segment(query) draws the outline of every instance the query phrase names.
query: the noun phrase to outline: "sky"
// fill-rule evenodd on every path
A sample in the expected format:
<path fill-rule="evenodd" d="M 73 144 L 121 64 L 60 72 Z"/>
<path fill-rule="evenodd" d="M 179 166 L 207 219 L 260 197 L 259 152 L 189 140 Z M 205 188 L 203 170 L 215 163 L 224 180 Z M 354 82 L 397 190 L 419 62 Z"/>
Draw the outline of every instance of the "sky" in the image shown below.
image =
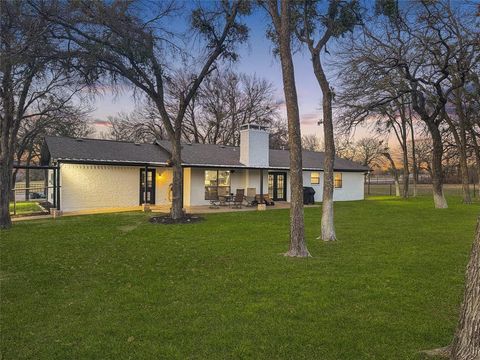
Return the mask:
<path fill-rule="evenodd" d="M 250 29 L 249 42 L 238 47 L 239 59 L 234 65 L 236 71 L 259 76 L 268 80 L 274 85 L 279 100 L 284 100 L 280 61 L 272 55 L 272 44 L 265 36 L 268 19 L 264 12 L 256 10 L 255 13 L 244 19 Z M 323 139 L 322 128 L 316 124 L 321 118 L 321 91 L 314 75 L 309 55 L 305 52 L 294 54 L 294 61 L 297 90 L 301 121 L 302 134 L 315 134 Z M 95 120 L 107 120 L 108 116 L 113 116 L 121 112 L 132 112 L 134 105 L 131 92 L 127 92 L 114 96 L 108 92 L 104 95 L 97 98 L 94 104 L 96 109 L 92 115 Z M 332 61 L 331 56 L 326 55 L 327 60 Z M 286 118 L 285 108 L 281 109 Z"/>

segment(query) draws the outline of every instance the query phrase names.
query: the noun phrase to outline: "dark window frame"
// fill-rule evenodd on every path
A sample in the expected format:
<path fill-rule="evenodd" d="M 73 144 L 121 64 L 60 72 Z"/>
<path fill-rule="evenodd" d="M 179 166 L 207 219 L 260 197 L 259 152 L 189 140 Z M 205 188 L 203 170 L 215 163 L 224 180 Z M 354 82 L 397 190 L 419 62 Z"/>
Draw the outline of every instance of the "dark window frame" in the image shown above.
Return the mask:
<path fill-rule="evenodd" d="M 148 178 L 148 173 L 152 173 L 151 186 L 148 186 L 148 180 L 147 183 L 143 184 L 145 180 L 145 168 L 141 168 L 139 174 L 140 172 L 139 195 L 139 205 L 143 205 L 145 201 L 144 196 L 145 198 L 145 188 L 146 186 L 146 191 L 150 194 L 150 198 L 147 203 L 151 205 L 154 205 L 156 200 L 156 169 L 148 168 L 147 171 L 147 176 Z"/>

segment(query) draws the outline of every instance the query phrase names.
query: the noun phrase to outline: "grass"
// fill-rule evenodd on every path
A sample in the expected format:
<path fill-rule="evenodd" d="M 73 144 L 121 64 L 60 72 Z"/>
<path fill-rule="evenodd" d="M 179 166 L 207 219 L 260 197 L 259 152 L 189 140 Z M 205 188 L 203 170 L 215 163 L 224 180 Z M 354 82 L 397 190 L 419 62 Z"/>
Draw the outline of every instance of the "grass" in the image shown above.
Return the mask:
<path fill-rule="evenodd" d="M 475 220 L 480 204 L 462 205 L 459 198 L 449 198 L 450 209 L 434 210 L 430 198 L 419 198 L 406 201 L 382 197 L 360 202 L 336 203 L 336 223 L 339 242 L 327 244 L 315 239 L 319 232 L 320 208 L 306 209 L 306 235 L 312 259 L 290 259 L 280 256 L 288 247 L 288 210 L 210 214 L 204 222 L 187 225 L 153 225 L 147 222 L 148 214 L 132 213 L 72 217 L 16 223 L 10 231 L 1 233 L 1 352 L 4 359 L 148 359 L 421 359 L 418 351 L 447 345 L 451 339 L 456 323 L 463 290 L 463 276 L 473 238 Z"/>
<path fill-rule="evenodd" d="M 23 201 L 21 202 L 17 202 L 16 205 L 16 214 L 19 215 L 23 215 L 31 213 L 36 213 L 42 211 L 37 202 L 31 201 Z M 14 206 L 13 202 L 11 202 L 9 207 L 10 213 L 13 214 L 14 210 Z"/>

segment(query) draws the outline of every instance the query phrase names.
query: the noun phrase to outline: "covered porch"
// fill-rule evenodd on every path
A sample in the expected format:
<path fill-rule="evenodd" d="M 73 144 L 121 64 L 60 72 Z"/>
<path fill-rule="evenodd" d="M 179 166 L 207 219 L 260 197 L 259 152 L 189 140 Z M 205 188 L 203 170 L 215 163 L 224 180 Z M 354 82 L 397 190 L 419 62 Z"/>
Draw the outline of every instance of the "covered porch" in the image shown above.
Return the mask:
<path fill-rule="evenodd" d="M 212 202 L 224 197 L 235 197 L 238 191 L 242 192 L 246 195 L 249 190 L 254 192 L 255 195 L 268 195 L 275 203 L 286 202 L 290 200 L 287 184 L 289 180 L 289 175 L 287 170 L 264 168 L 236 168 L 214 167 L 184 167 L 183 203 L 186 209 L 193 207 L 204 206 L 209 206 Z"/>

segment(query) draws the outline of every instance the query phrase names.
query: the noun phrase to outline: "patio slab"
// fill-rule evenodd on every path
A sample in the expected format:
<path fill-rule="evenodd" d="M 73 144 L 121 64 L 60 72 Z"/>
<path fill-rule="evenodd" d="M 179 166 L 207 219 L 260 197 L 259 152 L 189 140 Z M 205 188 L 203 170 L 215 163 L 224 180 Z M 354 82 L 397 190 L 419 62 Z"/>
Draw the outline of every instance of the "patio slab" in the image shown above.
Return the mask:
<path fill-rule="evenodd" d="M 229 206 L 221 206 L 217 208 L 212 208 L 208 205 L 202 206 L 185 207 L 186 212 L 190 214 L 199 214 L 222 213 L 232 212 L 251 211 L 258 211 L 256 206 L 252 207 L 242 206 L 242 208 L 233 208 Z M 138 206 L 133 207 L 128 207 L 108 208 L 87 210 L 64 212 L 61 216 L 76 216 L 83 215 L 102 214 L 135 211 L 142 211 L 144 207 Z M 45 219 L 52 218 L 52 215 L 42 215 L 38 216 L 25 216 L 12 218 L 13 222 L 30 220 Z M 266 211 L 282 209 L 290 209 L 290 203 L 286 202 L 276 202 L 274 206 L 267 206 Z M 159 205 L 151 207 L 151 213 L 169 213 L 170 209 L 170 205 L 159 206 Z M 306 208 L 311 207 L 319 207 L 320 205 L 317 204 L 313 205 L 304 205 Z"/>

